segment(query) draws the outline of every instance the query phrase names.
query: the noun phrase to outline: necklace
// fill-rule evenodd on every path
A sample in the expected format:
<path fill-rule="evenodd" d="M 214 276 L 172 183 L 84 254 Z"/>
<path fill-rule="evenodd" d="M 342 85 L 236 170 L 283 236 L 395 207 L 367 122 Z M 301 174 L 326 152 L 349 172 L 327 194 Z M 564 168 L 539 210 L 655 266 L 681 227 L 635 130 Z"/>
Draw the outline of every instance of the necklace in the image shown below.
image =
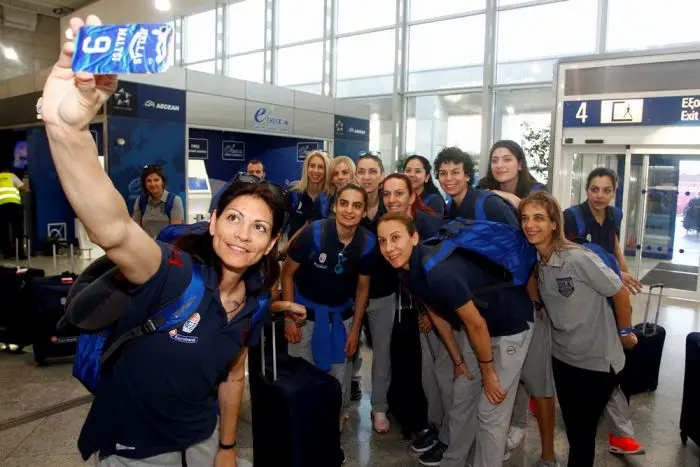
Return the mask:
<path fill-rule="evenodd" d="M 245 303 L 245 299 L 241 302 L 240 302 L 236 300 L 225 300 L 224 303 L 229 305 L 232 307 L 230 311 L 226 311 L 227 314 L 231 314 L 235 312 Z M 226 305 L 225 308 L 226 310 Z"/>

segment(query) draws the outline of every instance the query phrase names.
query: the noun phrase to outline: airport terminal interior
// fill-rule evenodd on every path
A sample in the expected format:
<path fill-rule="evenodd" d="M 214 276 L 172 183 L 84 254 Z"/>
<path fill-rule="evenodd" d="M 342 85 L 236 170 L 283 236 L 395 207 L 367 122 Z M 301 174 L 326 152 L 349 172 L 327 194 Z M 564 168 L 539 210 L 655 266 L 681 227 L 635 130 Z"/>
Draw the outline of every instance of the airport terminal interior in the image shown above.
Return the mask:
<path fill-rule="evenodd" d="M 315 0 L 0 0 L 0 139 L 11 142 L 13 153 L 0 155 L 27 188 L 22 194 L 24 235 L 18 248 L 29 256 L 4 253 L 0 266 L 43 269 L 47 277 L 80 272 L 105 253 L 91 242 L 64 195 L 52 163 L 46 133 L 34 106 L 63 42 L 70 17 L 97 14 L 105 24 L 167 23 L 173 30 L 168 72 L 155 75 L 123 75 L 116 93 L 89 125 L 103 166 L 132 211 L 136 206 L 142 167 L 157 164 L 168 175 L 167 187 L 182 199 L 184 223 L 206 221 L 212 196 L 251 160 L 264 162 L 268 179 L 283 186 L 300 179 L 306 154 L 317 149 L 356 159 L 366 153 L 379 155 L 388 174 L 402 169 L 407 156 L 420 154 L 432 162 L 443 148 L 457 146 L 475 160 L 474 184 L 486 174 L 493 142 L 512 139 L 523 147 L 531 173 L 565 208 L 587 201 L 586 176 L 597 167 L 612 169 L 620 176 L 612 204 L 624 214 L 618 239 L 629 271 L 644 287 L 632 300 L 632 324 L 655 320 L 658 296 L 649 294 L 649 285 L 664 284 L 657 324 L 666 330 L 657 389 L 630 397 L 631 420 L 643 452 L 625 456 L 609 452 L 608 428 L 602 420 L 597 429 L 595 466 L 698 466 L 700 449 L 693 439 L 682 442 L 680 423 L 686 365 L 686 336 L 700 329 L 700 30 L 695 23 L 700 14 L 699 0 Z M 38 359 L 31 344 L 19 350 L 1 333 L 9 315 L 31 312 L 21 306 L 11 308 L 0 300 L 0 466 L 61 467 L 85 465 L 76 443 L 93 397 L 72 375 L 73 355 Z M 391 431 L 377 434 L 371 420 L 372 351 L 365 341 L 361 374 L 362 398 L 352 403 L 341 441 L 349 467 L 421 466 L 390 412 Z M 250 388 L 247 384 L 237 434 L 238 466 L 276 467 L 254 464 Z M 537 419 L 529 413 L 524 441 L 501 464 L 508 467 L 535 465 L 541 453 Z M 560 465 L 566 465 L 568 446 L 562 415 L 558 409 L 554 445 Z M 700 412 L 691 416 L 700 427 Z"/>

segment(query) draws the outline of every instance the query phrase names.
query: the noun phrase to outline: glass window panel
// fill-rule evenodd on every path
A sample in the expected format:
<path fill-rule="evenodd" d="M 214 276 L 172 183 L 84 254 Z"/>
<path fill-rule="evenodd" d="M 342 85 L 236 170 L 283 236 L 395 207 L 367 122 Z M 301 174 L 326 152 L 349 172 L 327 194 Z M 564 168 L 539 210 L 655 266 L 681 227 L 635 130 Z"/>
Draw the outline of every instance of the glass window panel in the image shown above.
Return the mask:
<path fill-rule="evenodd" d="M 339 39 L 337 45 L 337 97 L 347 97 L 352 96 L 390 93 L 393 87 L 393 81 L 395 54 L 394 30 L 389 30 L 374 33 L 352 36 Z M 368 54 L 369 49 L 373 52 Z"/>
<path fill-rule="evenodd" d="M 362 101 L 368 103 L 370 111 L 370 134 L 369 149 L 373 151 L 379 151 L 385 156 L 386 160 L 390 159 L 393 153 L 393 134 L 395 126 L 393 115 L 393 102 L 392 98 L 381 98 L 377 99 L 370 99 Z M 393 167 L 386 167 L 387 172 L 393 172 Z"/>
<path fill-rule="evenodd" d="M 226 75 L 234 78 L 261 83 L 264 82 L 264 52 L 255 53 L 227 58 L 227 64 Z"/>
<path fill-rule="evenodd" d="M 700 41 L 700 30 L 692 19 L 700 16 L 700 3 L 696 0 L 667 0 L 661 3 L 655 0 L 609 0 L 607 39 L 607 51 L 638 50 L 642 49 L 686 44 Z"/>
<path fill-rule="evenodd" d="M 409 20 L 414 21 L 431 18 L 473 11 L 482 10 L 486 8 L 486 0 L 410 0 L 409 11 Z"/>
<path fill-rule="evenodd" d="M 188 65 L 187 64 L 186 68 L 192 70 L 206 73 L 215 74 L 215 61 L 211 61 L 194 64 Z"/>
<path fill-rule="evenodd" d="M 279 0 L 278 19 L 278 44 L 283 45 L 315 39 L 323 37 L 324 29 L 324 0 Z"/>
<path fill-rule="evenodd" d="M 409 90 L 423 90 L 456 87 L 478 86 L 483 82 L 482 67 L 484 56 L 485 19 L 483 15 L 461 18 L 409 27 Z"/>
<path fill-rule="evenodd" d="M 305 84 L 306 85 L 287 86 L 291 89 L 298 91 L 304 92 L 321 95 L 322 93 L 322 86 L 320 82 L 319 83 Z"/>
<path fill-rule="evenodd" d="M 214 10 L 210 10 L 201 13 L 186 17 L 184 23 L 184 63 L 190 63 L 204 60 L 214 58 L 215 54 L 216 18 Z"/>
<path fill-rule="evenodd" d="M 263 49 L 265 45 L 265 0 L 246 0 L 228 5 L 227 21 L 226 25 L 227 29 L 227 49 L 226 53 L 230 55 L 255 50 Z"/>
<path fill-rule="evenodd" d="M 383 26 L 394 25 L 396 21 L 396 2 L 391 0 L 387 1 L 367 0 L 339 0 L 338 5 L 338 13 L 337 32 L 341 34 L 370 29 Z"/>
<path fill-rule="evenodd" d="M 591 53 L 595 52 L 596 40 L 597 10 L 598 2 L 587 0 L 569 0 L 569 1 L 504 11 L 498 13 L 497 62 L 501 63 Z M 522 28 L 527 25 L 526 31 Z"/>
<path fill-rule="evenodd" d="M 303 84 L 316 83 L 322 81 L 323 61 L 323 42 L 316 42 L 314 43 L 278 49 L 277 78 L 277 84 L 281 86 L 287 86 Z"/>
<path fill-rule="evenodd" d="M 475 163 L 478 163 L 480 149 L 482 125 L 481 98 L 480 94 L 458 94 L 445 96 L 421 96 L 408 99 L 406 134 L 406 153 L 413 152 L 426 156 L 431 162 L 440 150 L 447 146 L 458 146 L 470 154 Z"/>

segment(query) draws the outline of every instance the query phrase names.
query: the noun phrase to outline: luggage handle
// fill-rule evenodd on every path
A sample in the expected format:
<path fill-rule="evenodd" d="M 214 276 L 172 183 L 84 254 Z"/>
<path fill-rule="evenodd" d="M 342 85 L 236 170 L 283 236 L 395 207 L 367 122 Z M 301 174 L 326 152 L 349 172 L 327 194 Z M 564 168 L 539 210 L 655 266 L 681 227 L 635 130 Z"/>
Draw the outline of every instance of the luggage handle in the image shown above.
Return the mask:
<path fill-rule="evenodd" d="M 276 339 L 276 325 L 274 316 L 273 314 L 272 325 L 272 350 L 273 372 L 273 382 L 277 382 L 277 362 Z M 263 377 L 266 376 L 265 344 L 265 338 L 264 325 L 261 331 L 261 373 Z"/>
<path fill-rule="evenodd" d="M 645 311 L 644 320 L 642 324 L 642 335 L 646 337 L 656 335 L 658 328 L 658 322 L 663 293 L 664 285 L 663 283 L 657 283 L 649 286 L 649 294 L 647 302 Z M 653 291 L 657 287 L 659 290 L 657 308 L 655 316 L 653 331 L 650 335 L 647 332 L 647 324 L 651 324 L 648 320 L 649 311 L 650 307 L 650 303 L 653 295 Z"/>
<path fill-rule="evenodd" d="M 27 258 L 27 269 L 31 268 L 31 237 L 25 236 L 27 240 L 27 250 L 26 254 Z M 18 270 L 21 269 L 20 263 L 19 246 L 19 240 L 17 237 L 15 240 L 15 250 L 16 266 Z"/>

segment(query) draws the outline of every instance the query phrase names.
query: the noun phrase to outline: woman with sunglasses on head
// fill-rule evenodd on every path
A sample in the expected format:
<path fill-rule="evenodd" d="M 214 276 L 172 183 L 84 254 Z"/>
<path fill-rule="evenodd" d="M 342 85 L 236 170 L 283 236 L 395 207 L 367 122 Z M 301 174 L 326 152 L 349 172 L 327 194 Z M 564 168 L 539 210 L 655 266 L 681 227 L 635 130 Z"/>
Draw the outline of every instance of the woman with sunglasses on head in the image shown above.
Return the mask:
<path fill-rule="evenodd" d="M 351 376 L 350 359 L 357 350 L 362 320 L 367 305 L 370 283 L 370 276 L 376 261 L 376 237 L 360 225 L 366 213 L 367 194 L 363 188 L 353 183 L 348 183 L 339 190 L 333 207 L 335 218 L 315 221 L 302 229 L 289 245 L 288 254 L 282 269 L 281 279 L 283 300 L 305 306 L 307 319 L 303 324 L 288 319 L 285 325 L 285 335 L 289 343 L 289 355 L 301 357 L 337 378 L 341 382 L 344 404 L 347 400 Z M 339 413 L 341 430 L 346 417 Z"/>
<path fill-rule="evenodd" d="M 490 153 L 490 159 L 487 174 L 479 181 L 478 188 L 487 189 L 496 193 L 508 201 L 517 209 L 521 199 L 525 197 L 532 191 L 547 191 L 546 186 L 538 182 L 532 175 L 529 170 L 525 153 L 519 144 L 511 140 L 500 140 L 493 144 Z"/>
<path fill-rule="evenodd" d="M 308 223 L 314 218 L 314 202 L 318 197 L 330 197 L 330 174 L 331 160 L 325 152 L 318 150 L 307 154 L 303 164 L 301 180 L 292 183 L 289 188 L 288 205 L 288 217 L 286 231 L 290 240 Z"/>
<path fill-rule="evenodd" d="M 352 159 L 347 156 L 336 156 L 332 161 L 330 166 L 331 178 L 329 188 L 330 196 L 319 196 L 314 200 L 313 209 L 313 220 L 325 219 L 333 215 L 332 206 L 335 201 L 336 193 L 346 184 L 353 181 L 356 168 Z"/>
<path fill-rule="evenodd" d="M 265 183 L 234 183 L 223 196 L 207 230 L 184 236 L 175 247 L 156 242 L 130 217 L 125 202 L 98 162 L 96 144 L 86 128 L 117 87 L 117 76 L 73 72 L 70 67 L 75 44 L 67 42 L 46 82 L 38 109 L 45 124 L 52 155 L 65 194 L 93 241 L 103 248 L 130 284 L 131 301 L 112 332 L 115 336 L 144 325 L 153 313 L 180 296 L 196 275 L 206 286 L 201 300 L 185 323 L 166 332 L 154 332 L 130 341 L 102 372 L 102 377 L 77 444 L 84 460 L 95 454 L 95 466 L 161 465 L 234 466 L 237 423 L 244 390 L 246 348 L 257 340 L 264 320 L 253 321 L 258 312 L 266 312 L 267 291 L 278 275 L 275 247 L 285 216 L 284 196 L 278 187 Z M 69 23 L 74 38 L 84 21 L 73 17 Z M 98 17 L 89 16 L 87 25 L 100 25 Z"/>
<path fill-rule="evenodd" d="M 443 197 L 434 183 L 431 174 L 432 167 L 427 158 L 419 155 L 412 155 L 407 158 L 403 167 L 403 173 L 409 177 L 412 183 L 413 190 L 422 201 L 424 205 L 436 212 L 440 217 L 444 216 L 446 206 Z"/>
<path fill-rule="evenodd" d="M 157 165 L 145 165 L 141 175 L 141 193 L 137 198 L 134 204 L 132 218 L 154 239 L 164 227 L 171 224 L 183 224 L 185 216 L 183 204 L 180 197 L 166 190 L 167 178 L 161 166 Z"/>
<path fill-rule="evenodd" d="M 519 208 L 523 233 L 538 252 L 537 281 L 539 296 L 552 323 L 552 359 L 555 384 L 570 447 L 568 466 L 573 467 L 594 465 L 596 433 L 598 422 L 617 383 L 617 374 L 623 369 L 625 361 L 623 347 L 635 347 L 637 339 L 631 326 L 631 309 L 629 293 L 618 276 L 593 252 L 566 239 L 564 233 L 563 214 L 557 201 L 546 192 L 534 192 L 522 201 Z M 613 313 L 608 300 L 612 296 L 617 312 Z"/>

